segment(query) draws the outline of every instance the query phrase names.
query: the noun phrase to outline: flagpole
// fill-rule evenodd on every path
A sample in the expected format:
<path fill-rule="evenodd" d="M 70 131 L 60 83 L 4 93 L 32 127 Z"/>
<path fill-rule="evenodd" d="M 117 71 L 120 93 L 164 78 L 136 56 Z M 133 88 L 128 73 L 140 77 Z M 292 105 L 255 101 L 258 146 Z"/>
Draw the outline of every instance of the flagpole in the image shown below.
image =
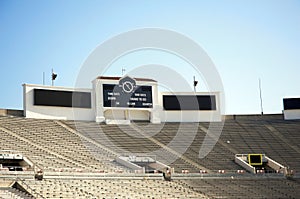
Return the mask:
<path fill-rule="evenodd" d="M 261 113 L 262 116 L 263 114 L 263 104 L 262 97 L 261 84 L 261 80 L 259 77 L 259 85 L 260 99 Z"/>
<path fill-rule="evenodd" d="M 193 76 L 193 80 L 194 92 L 196 92 L 195 77 L 196 76 Z"/>
<path fill-rule="evenodd" d="M 52 69 L 51 77 L 52 81 L 52 86 L 54 86 L 54 80 L 53 76 L 54 72 L 53 74 L 53 67 Z"/>

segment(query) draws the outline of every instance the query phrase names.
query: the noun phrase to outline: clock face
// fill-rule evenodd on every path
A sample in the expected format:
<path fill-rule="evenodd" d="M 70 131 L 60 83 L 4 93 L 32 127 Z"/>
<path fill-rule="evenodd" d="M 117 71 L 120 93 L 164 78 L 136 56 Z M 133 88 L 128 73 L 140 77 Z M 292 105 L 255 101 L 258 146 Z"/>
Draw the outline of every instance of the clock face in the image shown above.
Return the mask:
<path fill-rule="evenodd" d="M 131 93 L 134 89 L 134 87 L 133 83 L 129 81 L 125 81 L 124 83 L 123 81 L 122 87 L 123 91 L 127 93 Z"/>

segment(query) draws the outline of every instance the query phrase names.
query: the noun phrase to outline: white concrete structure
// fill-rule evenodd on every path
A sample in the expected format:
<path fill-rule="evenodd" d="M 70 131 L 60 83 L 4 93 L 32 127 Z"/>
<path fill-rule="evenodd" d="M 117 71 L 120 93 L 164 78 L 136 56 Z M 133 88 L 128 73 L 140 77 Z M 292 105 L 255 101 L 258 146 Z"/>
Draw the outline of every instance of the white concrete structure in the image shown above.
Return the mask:
<path fill-rule="evenodd" d="M 284 119 L 287 120 L 291 120 L 300 119 L 300 109 L 295 109 L 293 110 L 285 110 L 283 111 L 284 115 Z"/>
<path fill-rule="evenodd" d="M 92 81 L 92 89 L 81 89 L 25 84 L 23 85 L 24 115 L 29 118 L 69 120 L 77 120 L 103 122 L 110 124 L 129 124 L 131 120 L 150 121 L 151 123 L 172 122 L 200 122 L 221 121 L 220 100 L 219 92 L 180 92 L 174 93 L 166 92 L 160 93 L 158 90 L 158 85 L 155 80 L 143 78 L 119 77 L 107 77 L 101 76 Z M 197 98 L 206 98 L 204 109 L 195 107 L 186 109 L 191 99 L 193 99 L 195 104 L 201 106 L 201 102 Z M 175 99 L 185 96 L 188 100 L 178 101 Z M 173 98 L 170 101 L 164 101 L 165 96 Z M 74 94 L 78 95 L 74 102 Z M 173 105 L 176 109 L 171 109 Z"/>
<path fill-rule="evenodd" d="M 136 86 L 151 86 L 152 96 L 152 107 L 149 108 L 140 108 L 118 107 L 105 107 L 103 102 L 104 98 L 103 93 L 103 85 L 107 84 L 108 85 L 118 85 L 122 78 L 118 77 L 97 77 L 93 82 L 93 90 L 95 95 L 96 107 L 95 113 L 96 115 L 95 122 L 102 122 L 106 121 L 106 123 L 121 123 L 126 124 L 130 123 L 130 120 L 141 120 L 150 121 L 153 123 L 160 123 L 160 119 L 156 111 L 153 107 L 158 107 L 158 94 L 157 83 L 155 80 L 142 78 L 135 78 L 136 82 Z"/>
<path fill-rule="evenodd" d="M 285 98 L 283 99 L 284 111 L 283 109 L 284 119 L 287 120 L 293 120 L 300 119 L 300 98 L 298 97 L 288 97 L 290 98 Z"/>
<path fill-rule="evenodd" d="M 169 166 L 162 163 L 151 157 L 147 156 L 120 156 L 116 158 L 116 162 L 117 162 L 122 165 L 127 167 L 136 172 L 141 173 L 149 172 L 154 171 L 163 171 L 167 168 L 171 170 L 171 169 Z M 145 166 L 147 166 L 148 171 L 146 171 Z"/>
<path fill-rule="evenodd" d="M 174 93 L 168 92 L 161 92 L 163 93 L 159 93 L 159 104 L 162 105 L 163 103 L 163 96 L 166 95 L 172 95 L 181 96 L 183 95 L 188 96 L 186 95 L 195 96 L 206 96 L 211 95 L 215 96 L 216 102 L 216 110 L 172 110 L 168 111 L 168 110 L 161 109 L 160 114 L 161 121 L 168 122 L 200 122 L 221 121 L 220 102 L 219 92 L 198 92 L 194 93 L 186 92 L 178 92 Z"/>
<path fill-rule="evenodd" d="M 251 173 L 255 174 L 259 172 L 258 171 L 255 166 L 249 164 L 248 155 L 250 154 L 236 154 L 235 157 L 235 162 Z M 286 171 L 286 167 L 272 159 L 264 154 L 262 154 L 261 153 L 264 164 L 270 168 L 271 168 L 279 173 L 283 173 Z M 264 170 L 259 170 L 262 171 Z"/>
<path fill-rule="evenodd" d="M 95 103 L 92 96 L 92 103 L 91 101 L 92 107 L 90 108 L 80 108 L 70 107 L 48 106 L 38 106 L 34 105 L 34 89 L 41 89 L 57 91 L 72 91 L 89 92 L 93 95 L 91 89 L 75 89 L 63 87 L 58 87 L 38 85 L 27 84 L 23 84 L 23 98 L 24 116 L 28 118 L 52 119 L 67 120 L 72 120 L 77 119 L 75 120 L 93 121 L 95 120 L 94 109 L 94 105 Z"/>

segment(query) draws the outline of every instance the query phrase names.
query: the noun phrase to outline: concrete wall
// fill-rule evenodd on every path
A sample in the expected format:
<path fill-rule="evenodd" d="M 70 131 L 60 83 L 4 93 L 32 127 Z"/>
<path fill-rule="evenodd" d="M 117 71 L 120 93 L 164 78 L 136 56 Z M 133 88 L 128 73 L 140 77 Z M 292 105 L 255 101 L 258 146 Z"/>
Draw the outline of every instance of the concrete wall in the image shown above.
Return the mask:
<path fill-rule="evenodd" d="M 226 115 L 225 118 L 227 120 L 263 120 L 261 119 L 266 120 L 274 120 L 272 119 L 279 120 L 277 119 L 282 120 L 283 118 L 283 114 L 262 114 L 264 115 L 258 114 L 249 114 L 247 115 Z"/>
<path fill-rule="evenodd" d="M 68 91 L 92 92 L 92 89 L 76 89 L 61 87 L 57 87 L 37 85 L 23 84 L 23 98 L 24 116 L 28 118 L 50 119 L 71 120 L 78 120 L 93 121 L 95 120 L 94 113 L 94 100 L 93 93 L 91 97 L 92 101 L 92 108 L 82 108 L 66 107 L 44 106 L 38 106 L 34 105 L 34 89 L 45 89 L 49 90 Z"/>
<path fill-rule="evenodd" d="M 300 119 L 300 111 L 299 109 L 296 109 L 292 110 L 286 110 L 282 111 L 284 112 L 284 119 L 287 120 L 293 120 Z"/>
<path fill-rule="evenodd" d="M 119 84 L 119 80 L 105 79 L 98 79 L 98 78 L 93 81 L 93 91 L 95 98 L 96 103 L 95 106 L 95 117 L 96 122 L 103 122 L 107 120 L 145 120 L 149 121 L 149 120 L 153 123 L 160 123 L 159 114 L 155 113 L 156 109 L 152 108 L 131 108 L 109 107 L 104 107 L 103 100 L 103 84 Z M 157 82 L 153 81 L 136 81 L 136 86 L 146 85 L 152 87 L 152 101 L 153 107 L 158 107 L 158 97 Z"/>
<path fill-rule="evenodd" d="M 153 123 L 168 122 L 201 122 L 220 121 L 222 120 L 220 103 L 220 96 L 219 92 L 183 92 L 171 93 L 167 92 L 159 93 L 157 83 L 156 81 L 148 79 L 137 78 L 135 81 L 137 86 L 152 86 L 152 108 L 114 107 L 104 107 L 103 96 L 103 84 L 119 84 L 119 78 L 100 77 L 95 79 L 92 83 L 93 87 L 92 89 L 78 89 L 59 87 L 37 85 L 23 84 L 24 94 L 23 98 L 24 102 L 24 116 L 31 118 L 49 119 L 72 120 L 94 121 L 101 122 L 117 120 L 124 121 L 136 120 L 149 121 Z M 61 91 L 91 92 L 91 108 L 80 108 L 68 107 L 48 106 L 34 105 L 34 89 L 41 89 Z M 216 100 L 216 110 L 164 110 L 163 108 L 162 95 L 214 95 Z"/>
<path fill-rule="evenodd" d="M 23 110 L 19 110 L 7 109 L 0 109 L 0 116 L 16 116 L 20 117 L 24 116 L 24 114 Z"/>

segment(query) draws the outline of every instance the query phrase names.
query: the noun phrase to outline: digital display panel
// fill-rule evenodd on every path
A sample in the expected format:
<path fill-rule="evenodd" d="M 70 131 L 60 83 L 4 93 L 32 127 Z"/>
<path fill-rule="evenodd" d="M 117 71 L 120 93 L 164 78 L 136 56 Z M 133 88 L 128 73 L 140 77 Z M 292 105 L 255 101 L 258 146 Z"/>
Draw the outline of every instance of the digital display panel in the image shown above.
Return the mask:
<path fill-rule="evenodd" d="M 53 90 L 39 89 L 34 89 L 34 105 L 47 106 L 69 107 L 84 108 L 91 108 L 91 93 L 89 92 L 82 92 Z"/>
<path fill-rule="evenodd" d="M 163 104 L 164 110 L 216 110 L 216 100 L 214 95 L 163 95 Z"/>
<path fill-rule="evenodd" d="M 139 86 L 131 85 L 130 82 L 123 82 L 125 83 L 121 85 L 111 84 L 103 84 L 103 106 L 106 107 L 120 107 L 141 108 L 151 108 L 153 107 L 152 96 L 152 86 Z"/>
<path fill-rule="evenodd" d="M 262 154 L 248 154 L 248 161 L 250 165 L 262 165 Z"/>
<path fill-rule="evenodd" d="M 287 98 L 283 99 L 284 106 L 284 110 L 300 109 L 300 98 Z"/>

